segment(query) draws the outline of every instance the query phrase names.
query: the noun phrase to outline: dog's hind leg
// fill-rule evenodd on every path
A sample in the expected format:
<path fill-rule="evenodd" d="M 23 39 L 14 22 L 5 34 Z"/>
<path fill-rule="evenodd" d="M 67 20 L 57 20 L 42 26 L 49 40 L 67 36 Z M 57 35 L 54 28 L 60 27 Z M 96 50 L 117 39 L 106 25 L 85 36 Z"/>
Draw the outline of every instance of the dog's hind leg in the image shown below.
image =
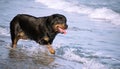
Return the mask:
<path fill-rule="evenodd" d="M 10 30 L 11 35 L 12 47 L 12 48 L 16 48 L 18 40 L 17 33 L 14 31 L 16 30 L 10 29 L 11 31 Z"/>
<path fill-rule="evenodd" d="M 12 38 L 12 48 L 16 48 L 18 40 L 18 38 L 16 36 L 13 40 Z"/>
<path fill-rule="evenodd" d="M 20 27 L 18 22 L 16 20 L 18 19 L 15 18 L 11 21 L 10 26 L 10 31 L 12 44 L 12 48 L 16 48 L 18 40 L 19 40 L 18 35 L 17 37 L 19 30 L 20 32 Z"/>
<path fill-rule="evenodd" d="M 27 37 L 24 32 L 20 31 L 22 32 L 16 32 L 18 33 L 13 35 L 15 36 L 11 35 L 12 44 L 12 48 L 16 48 L 18 40 L 21 39 L 27 39 Z"/>

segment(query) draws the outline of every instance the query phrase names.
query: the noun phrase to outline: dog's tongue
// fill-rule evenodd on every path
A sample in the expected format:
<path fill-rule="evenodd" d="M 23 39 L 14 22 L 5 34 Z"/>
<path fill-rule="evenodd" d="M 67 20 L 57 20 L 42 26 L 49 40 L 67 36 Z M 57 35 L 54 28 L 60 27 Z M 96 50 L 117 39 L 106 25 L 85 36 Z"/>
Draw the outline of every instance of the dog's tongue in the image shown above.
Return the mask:
<path fill-rule="evenodd" d="M 60 32 L 61 33 L 66 34 L 66 30 L 62 29 L 63 28 L 58 28 Z"/>

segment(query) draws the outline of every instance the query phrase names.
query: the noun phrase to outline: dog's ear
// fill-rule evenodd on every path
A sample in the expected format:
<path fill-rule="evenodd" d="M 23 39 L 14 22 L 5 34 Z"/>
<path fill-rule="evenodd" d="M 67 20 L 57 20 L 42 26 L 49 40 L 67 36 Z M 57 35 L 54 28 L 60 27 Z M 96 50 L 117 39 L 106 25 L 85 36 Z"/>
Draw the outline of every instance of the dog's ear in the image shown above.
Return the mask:
<path fill-rule="evenodd" d="M 48 24 L 52 23 L 53 17 L 54 16 L 48 16 L 47 19 L 47 24 Z"/>
<path fill-rule="evenodd" d="M 53 23 L 53 21 L 55 21 L 58 16 L 61 16 L 58 14 L 54 14 L 50 16 L 48 16 L 47 22 L 49 23 Z"/>

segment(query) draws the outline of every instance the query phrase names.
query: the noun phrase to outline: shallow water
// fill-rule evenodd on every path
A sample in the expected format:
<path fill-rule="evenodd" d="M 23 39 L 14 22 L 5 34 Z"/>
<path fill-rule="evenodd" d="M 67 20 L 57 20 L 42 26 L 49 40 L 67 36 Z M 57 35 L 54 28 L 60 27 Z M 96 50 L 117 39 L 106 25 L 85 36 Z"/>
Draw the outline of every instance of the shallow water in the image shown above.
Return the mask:
<path fill-rule="evenodd" d="M 119 7 L 115 9 L 113 9 L 113 7 L 117 7 L 118 5 L 114 6 L 115 3 L 116 5 L 119 1 L 118 0 L 107 2 L 102 0 L 99 4 L 94 0 L 93 1 L 89 3 L 88 1 L 84 0 L 73 0 L 75 1 L 67 0 L 55 0 L 51 1 L 45 0 L 35 0 L 37 1 L 31 0 L 23 0 L 19 1 L 15 0 L 1 0 L 0 3 L 0 55 L 0 69 L 120 69 L 120 40 L 119 38 L 120 34 L 120 20 Z M 9 29 L 9 24 L 12 18 L 16 15 L 21 13 L 34 15 L 35 16 L 45 16 L 50 15 L 55 13 L 59 13 L 64 15 L 66 16 L 68 21 L 67 22 L 69 26 L 68 30 L 66 35 L 60 34 L 55 38 L 53 45 L 56 51 L 56 54 L 54 55 L 49 54 L 49 53 L 45 46 L 39 46 L 36 42 L 29 40 L 20 40 L 18 43 L 17 49 L 13 50 L 10 47 L 11 43 Z"/>

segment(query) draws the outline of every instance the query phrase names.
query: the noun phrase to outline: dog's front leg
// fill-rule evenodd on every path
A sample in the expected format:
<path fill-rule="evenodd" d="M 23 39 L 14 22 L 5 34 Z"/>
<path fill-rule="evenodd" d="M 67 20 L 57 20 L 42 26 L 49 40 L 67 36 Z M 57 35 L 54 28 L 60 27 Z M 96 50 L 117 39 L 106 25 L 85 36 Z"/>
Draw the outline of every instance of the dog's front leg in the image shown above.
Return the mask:
<path fill-rule="evenodd" d="M 55 54 L 55 51 L 49 42 L 49 38 L 47 36 L 45 37 L 44 38 L 44 39 L 47 43 L 47 47 L 49 51 L 51 54 Z"/>
<path fill-rule="evenodd" d="M 47 46 L 47 47 L 49 51 L 51 54 L 55 54 L 55 51 L 49 43 Z"/>
<path fill-rule="evenodd" d="M 45 37 L 39 40 L 38 43 L 40 44 L 44 44 L 48 49 L 51 54 L 55 54 L 55 51 L 52 46 L 50 42 L 49 41 L 49 37 L 45 36 Z"/>

